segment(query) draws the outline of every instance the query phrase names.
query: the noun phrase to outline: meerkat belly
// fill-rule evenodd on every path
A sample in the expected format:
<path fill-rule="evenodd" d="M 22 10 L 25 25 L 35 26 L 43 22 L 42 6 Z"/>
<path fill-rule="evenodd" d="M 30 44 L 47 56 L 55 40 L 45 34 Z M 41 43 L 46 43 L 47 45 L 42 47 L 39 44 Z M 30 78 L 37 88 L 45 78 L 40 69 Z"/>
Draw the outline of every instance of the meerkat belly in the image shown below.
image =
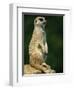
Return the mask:
<path fill-rule="evenodd" d="M 34 62 L 32 63 L 38 64 L 42 64 L 40 63 L 44 62 L 43 57 L 43 55 L 40 49 L 38 47 L 36 42 L 35 44 L 31 44 L 31 46 L 29 48 L 29 53 L 31 61 L 31 63 Z"/>
<path fill-rule="evenodd" d="M 38 31 L 34 31 L 33 34 L 32 38 L 29 45 L 29 52 L 31 63 L 33 62 L 33 63 L 37 64 L 41 64 L 45 61 L 44 60 L 43 56 L 44 57 L 43 51 L 44 49 L 45 39 L 46 35 L 45 37 L 45 32 L 42 32 L 40 29 L 38 33 Z"/>
<path fill-rule="evenodd" d="M 37 55 L 35 54 L 42 56 L 42 52 L 41 51 L 38 47 L 38 42 L 37 44 L 35 43 L 36 44 L 32 43 L 29 48 L 29 54 L 35 55 L 33 54 Z"/>

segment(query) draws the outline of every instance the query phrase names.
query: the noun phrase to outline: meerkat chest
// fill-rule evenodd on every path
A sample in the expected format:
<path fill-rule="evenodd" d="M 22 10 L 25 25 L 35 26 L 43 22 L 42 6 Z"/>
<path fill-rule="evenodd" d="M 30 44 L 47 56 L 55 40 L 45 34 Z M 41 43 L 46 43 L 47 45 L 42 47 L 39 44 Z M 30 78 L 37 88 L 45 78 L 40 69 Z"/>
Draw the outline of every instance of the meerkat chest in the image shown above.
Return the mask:
<path fill-rule="evenodd" d="M 35 29 L 33 33 L 32 38 L 30 44 L 31 47 L 35 48 L 38 44 L 39 43 L 43 43 L 44 44 L 46 40 L 46 35 L 45 31 L 44 31 L 41 29 Z"/>
<path fill-rule="evenodd" d="M 43 38 L 46 37 L 46 34 L 44 30 L 42 29 L 37 29 L 39 30 L 35 30 L 37 31 L 35 32 L 39 38 L 45 39 Z"/>

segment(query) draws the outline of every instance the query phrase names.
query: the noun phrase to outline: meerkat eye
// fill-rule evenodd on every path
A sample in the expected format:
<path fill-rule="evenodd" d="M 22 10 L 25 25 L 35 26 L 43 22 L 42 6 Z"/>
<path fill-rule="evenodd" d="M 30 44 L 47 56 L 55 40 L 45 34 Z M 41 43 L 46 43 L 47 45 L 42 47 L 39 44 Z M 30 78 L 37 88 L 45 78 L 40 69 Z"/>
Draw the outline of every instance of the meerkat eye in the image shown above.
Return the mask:
<path fill-rule="evenodd" d="M 37 22 L 37 20 L 34 20 L 34 24 L 38 23 Z"/>
<path fill-rule="evenodd" d="M 38 20 L 43 21 L 43 19 L 41 18 Z"/>

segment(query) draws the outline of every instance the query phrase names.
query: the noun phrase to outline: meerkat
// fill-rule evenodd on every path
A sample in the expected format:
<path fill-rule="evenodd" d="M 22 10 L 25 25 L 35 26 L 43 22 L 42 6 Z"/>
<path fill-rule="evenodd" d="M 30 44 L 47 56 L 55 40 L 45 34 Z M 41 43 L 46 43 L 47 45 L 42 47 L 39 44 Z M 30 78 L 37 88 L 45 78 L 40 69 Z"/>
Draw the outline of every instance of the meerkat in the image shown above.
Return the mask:
<path fill-rule="evenodd" d="M 29 54 L 30 58 L 29 56 L 30 60 L 29 61 L 30 65 L 39 70 L 40 70 L 45 73 L 49 73 L 50 71 L 50 66 L 45 63 L 47 62 L 45 62 L 47 58 L 48 51 L 48 47 L 46 39 L 46 34 L 45 29 L 46 21 L 44 17 L 36 17 L 34 21 L 34 29 L 31 40 L 29 44 Z"/>

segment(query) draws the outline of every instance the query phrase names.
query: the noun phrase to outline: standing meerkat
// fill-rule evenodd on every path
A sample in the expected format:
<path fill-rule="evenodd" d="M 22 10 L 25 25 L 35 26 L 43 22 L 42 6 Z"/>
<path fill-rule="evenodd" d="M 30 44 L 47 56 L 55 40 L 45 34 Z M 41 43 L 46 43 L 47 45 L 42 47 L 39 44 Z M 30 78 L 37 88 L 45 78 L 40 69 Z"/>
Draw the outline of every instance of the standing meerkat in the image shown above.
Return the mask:
<path fill-rule="evenodd" d="M 44 17 L 36 17 L 34 21 L 34 29 L 31 40 L 29 46 L 29 58 L 30 58 L 29 62 L 31 66 L 39 70 L 40 70 L 45 73 L 50 73 L 50 66 L 45 63 L 45 61 L 47 57 L 48 52 L 48 48 L 46 38 L 46 34 L 45 29 L 46 21 Z"/>

